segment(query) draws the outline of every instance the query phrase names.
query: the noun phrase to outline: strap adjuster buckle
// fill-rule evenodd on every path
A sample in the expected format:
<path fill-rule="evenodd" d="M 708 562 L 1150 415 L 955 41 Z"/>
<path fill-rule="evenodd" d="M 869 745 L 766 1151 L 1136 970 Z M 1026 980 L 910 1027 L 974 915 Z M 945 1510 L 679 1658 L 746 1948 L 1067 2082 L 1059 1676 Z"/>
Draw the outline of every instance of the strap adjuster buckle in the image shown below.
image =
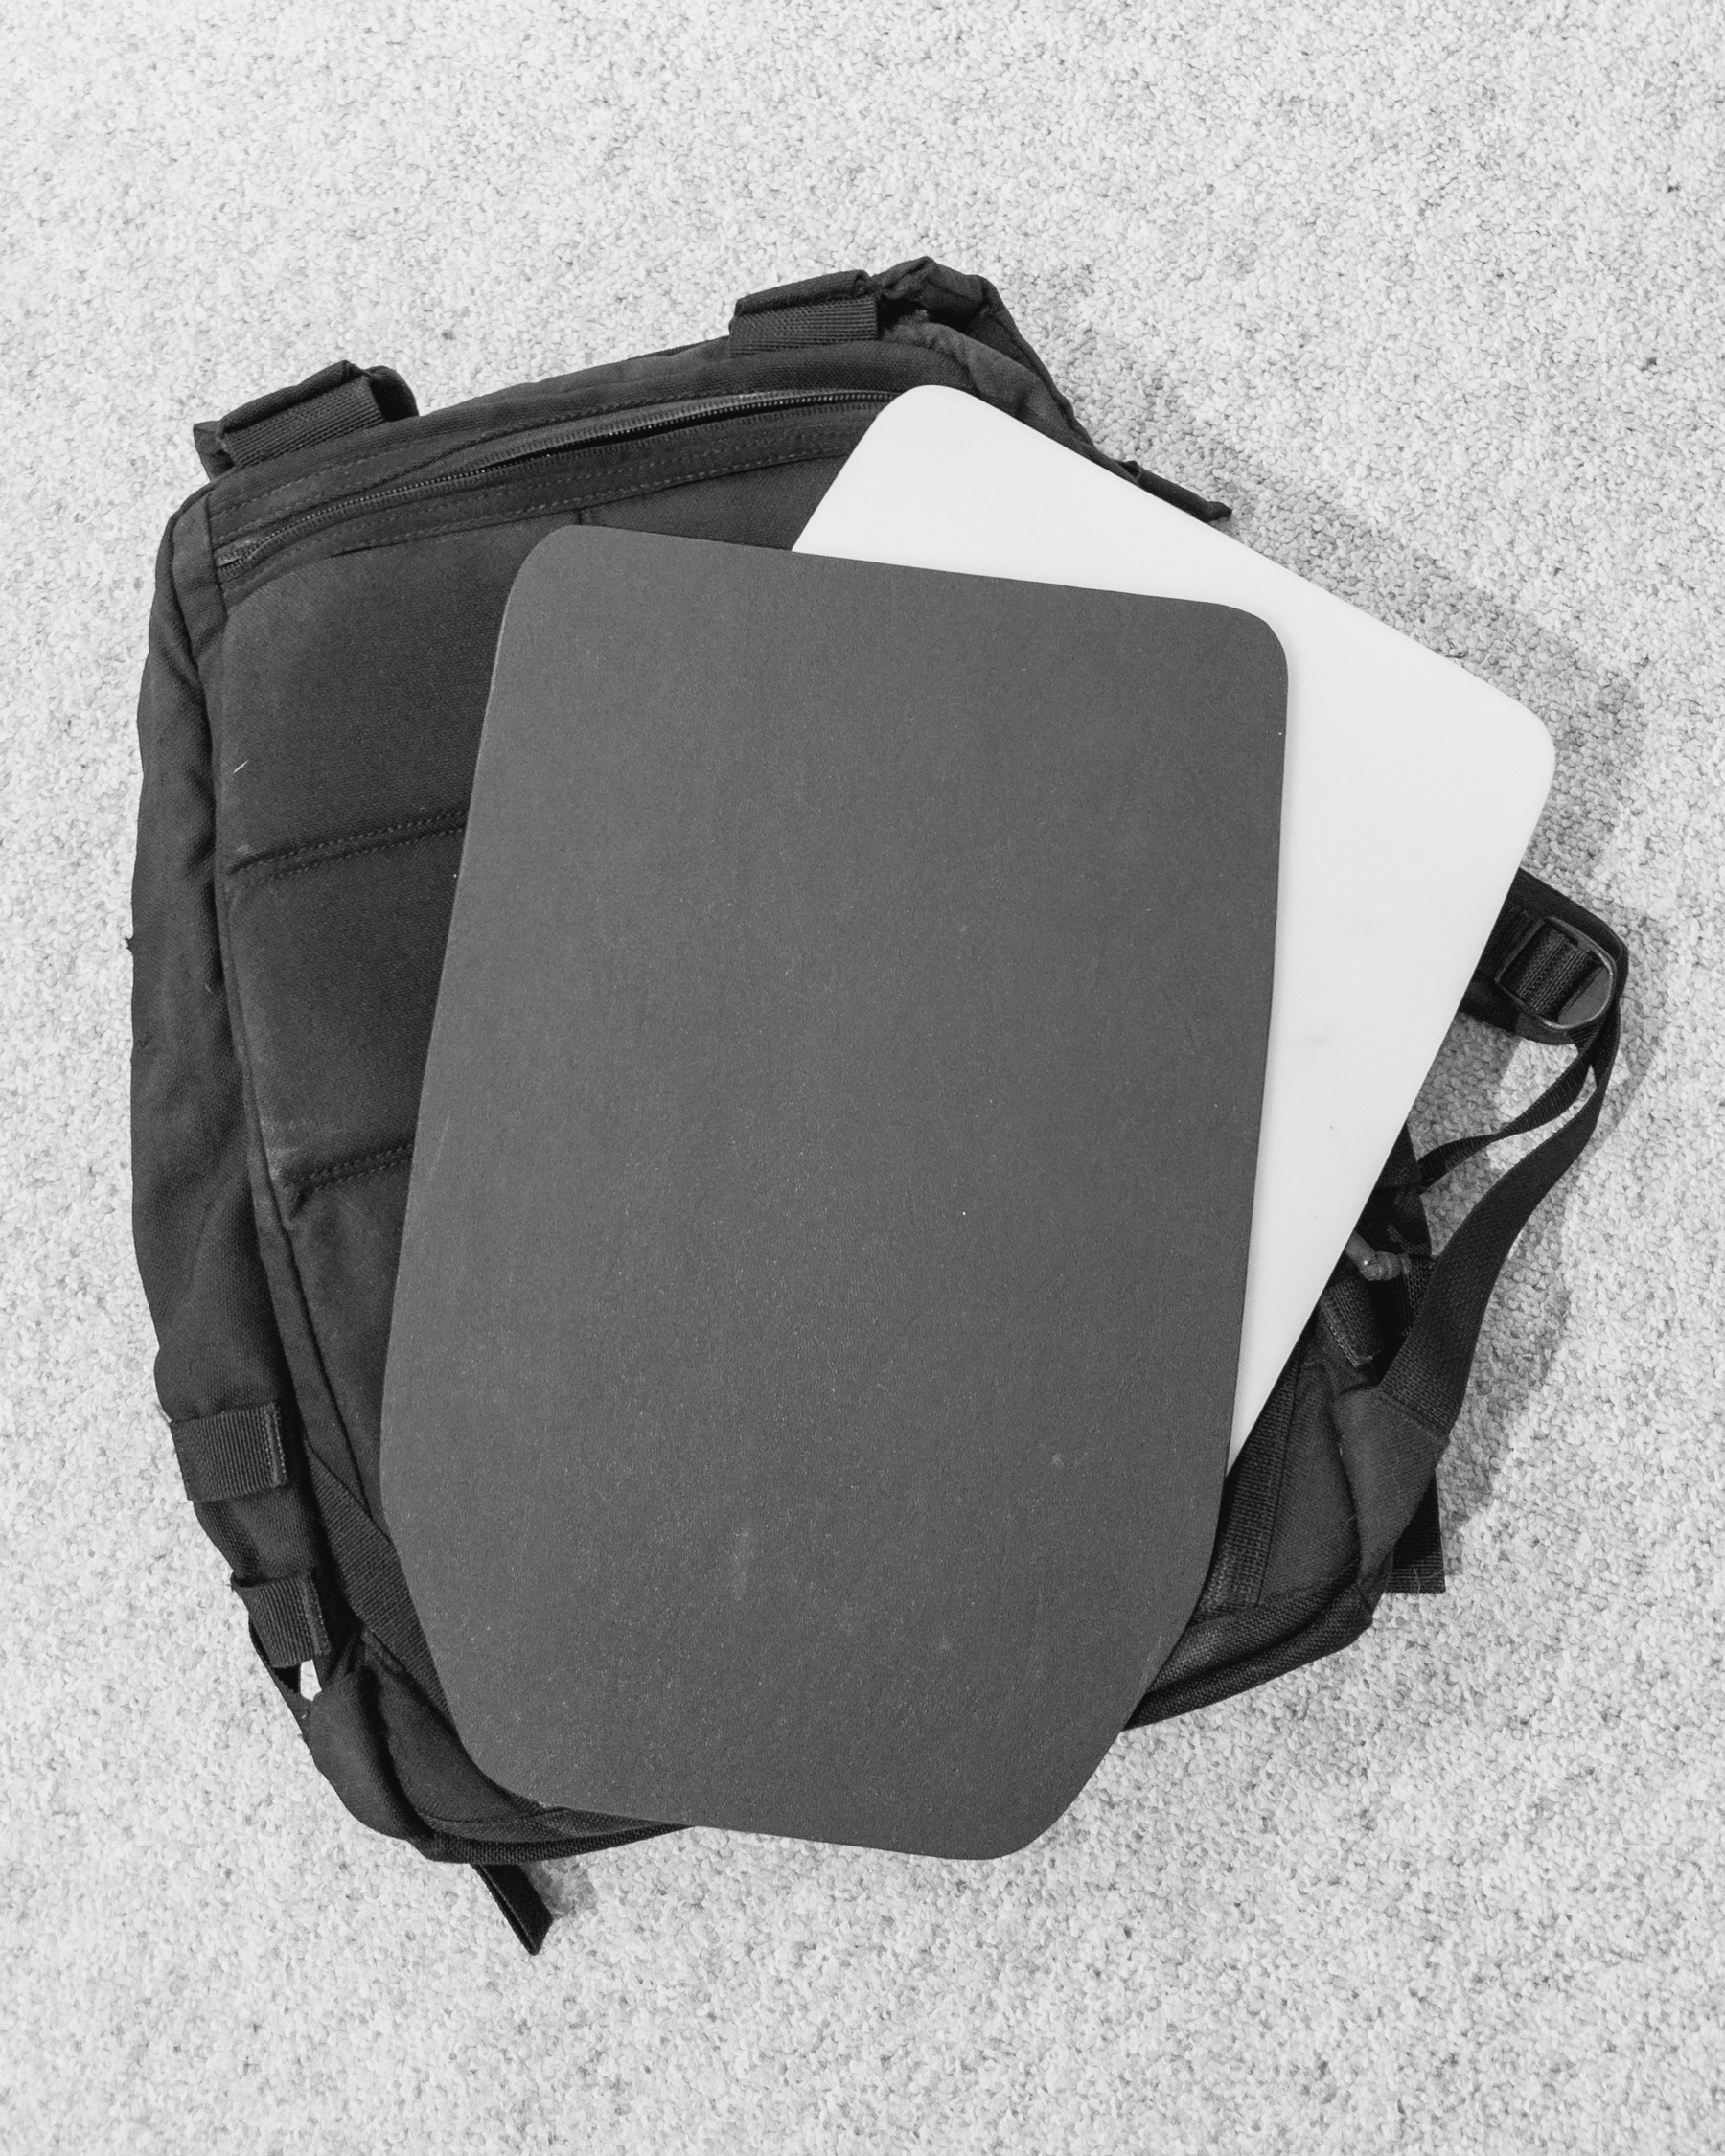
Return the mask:
<path fill-rule="evenodd" d="M 1549 914 L 1531 917 L 1488 975 L 1489 983 L 1513 1006 L 1530 1037 L 1552 1043 L 1563 1042 L 1598 1023 L 1611 1006 L 1618 989 L 1617 961 L 1598 942 L 1567 920 Z"/>

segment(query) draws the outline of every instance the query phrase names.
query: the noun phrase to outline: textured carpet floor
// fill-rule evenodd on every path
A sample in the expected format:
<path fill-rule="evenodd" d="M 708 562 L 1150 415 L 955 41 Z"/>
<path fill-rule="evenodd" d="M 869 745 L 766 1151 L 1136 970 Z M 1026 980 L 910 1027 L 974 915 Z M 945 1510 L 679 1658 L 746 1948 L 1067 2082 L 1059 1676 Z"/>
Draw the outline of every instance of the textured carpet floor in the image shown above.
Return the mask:
<path fill-rule="evenodd" d="M 1293 4 L 730 6 L 22 6 L 4 13 L 4 912 L 0 1833 L 0 2142 L 12 2150 L 1693 2150 L 1725 2146 L 1722 1272 L 1725 1191 L 1724 76 L 1717 7 Z M 1446 1601 L 1392 1604 L 1360 1648 L 1255 1695 L 1120 1744 L 1071 1814 L 1019 1859 L 975 1869 L 691 1833 L 577 1868 L 545 1955 L 523 1958 L 469 1874 L 425 1866 L 347 1819 L 259 1676 L 220 1567 L 184 1504 L 149 1384 L 152 1343 L 127 1245 L 126 996 L 135 684 L 159 526 L 196 478 L 188 424 L 342 355 L 399 364 L 426 403 L 724 329 L 733 295 L 777 279 L 925 252 L 993 276 L 1100 441 L 1236 503 L 1240 535 L 1525 699 L 1558 738 L 1560 772 L 1533 860 L 1620 923 L 1637 953 L 1621 1079 L 1599 1143 L 1513 1255 L 1442 1482 L 1456 1579 Z M 1457 1035 L 1420 1107 L 1424 1135 L 1451 1135 L 1531 1095 L 1543 1058 Z"/>

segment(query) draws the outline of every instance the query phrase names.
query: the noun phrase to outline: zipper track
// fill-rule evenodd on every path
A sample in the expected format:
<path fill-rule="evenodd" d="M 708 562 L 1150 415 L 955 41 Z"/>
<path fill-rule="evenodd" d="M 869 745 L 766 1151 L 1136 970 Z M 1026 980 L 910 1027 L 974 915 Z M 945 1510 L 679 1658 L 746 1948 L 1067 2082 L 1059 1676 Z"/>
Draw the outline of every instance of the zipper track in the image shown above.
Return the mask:
<path fill-rule="evenodd" d="M 647 408 L 599 424 L 576 419 L 564 427 L 533 428 L 533 445 L 458 470 L 369 490 L 312 509 L 219 550 L 215 557 L 217 569 L 230 574 L 247 569 L 264 557 L 320 528 L 364 514 L 385 503 L 482 488 L 502 471 L 583 449 L 673 432 L 752 413 L 817 406 L 886 404 L 893 392 L 834 390 L 826 391 L 767 391 L 683 401 L 669 408 Z"/>

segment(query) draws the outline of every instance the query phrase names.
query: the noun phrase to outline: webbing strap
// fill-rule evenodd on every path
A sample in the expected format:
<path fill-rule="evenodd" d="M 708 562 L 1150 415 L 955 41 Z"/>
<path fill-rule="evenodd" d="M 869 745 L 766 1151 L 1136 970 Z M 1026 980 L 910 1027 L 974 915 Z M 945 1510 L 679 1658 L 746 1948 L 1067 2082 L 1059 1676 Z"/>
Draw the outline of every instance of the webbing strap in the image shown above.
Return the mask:
<path fill-rule="evenodd" d="M 341 1482 L 308 1451 L 314 1489 L 344 1600 L 356 1617 L 407 1671 L 433 1705 L 448 1719 L 448 1708 L 393 1543 Z"/>
<path fill-rule="evenodd" d="M 1455 1231 L 1435 1263 L 1418 1314 L 1378 1391 L 1445 1437 L 1460 1412 L 1478 1337 L 1496 1280 L 1514 1242 L 1535 1209 L 1584 1149 L 1598 1122 L 1620 1040 L 1621 980 L 1607 1016 L 1563 1080 L 1541 1097 L 1548 1101 L 1562 1090 L 1566 1106 L 1591 1072 L 1594 1088 L 1579 1111 L 1496 1181 Z M 1530 1125 L 1521 1117 L 1494 1137 Z"/>
<path fill-rule="evenodd" d="M 257 1495 L 287 1485 L 288 1478 L 279 1408 L 271 1401 L 226 1411 L 210 1416 L 172 1422 L 170 1428 L 187 1497 L 195 1502 L 224 1502 Z"/>
<path fill-rule="evenodd" d="M 477 1863 L 473 1867 L 522 1945 L 531 1956 L 540 1953 L 552 1924 L 551 1913 L 523 1868 L 516 1865 Z"/>
<path fill-rule="evenodd" d="M 1579 990 L 1594 979 L 1598 969 L 1593 958 L 1583 948 L 1553 931 L 1542 922 L 1527 942 L 1503 961 L 1498 975 L 1500 986 L 1519 1003 L 1549 1023 L 1560 1019 Z"/>
<path fill-rule="evenodd" d="M 215 478 L 231 469 L 256 464 L 392 420 L 415 417 L 418 409 L 412 391 L 394 370 L 378 367 L 363 370 L 344 358 L 295 384 L 236 408 L 218 421 L 198 423 L 194 428 L 194 442 L 208 476 Z"/>
<path fill-rule="evenodd" d="M 1590 1042 L 1549 1088 L 1520 1114 L 1493 1131 L 1441 1144 L 1419 1158 L 1414 1175 L 1414 1187 L 1427 1192 L 1460 1163 L 1506 1137 L 1525 1135 L 1555 1119 L 1578 1099 L 1594 1063 L 1595 1040 Z"/>
<path fill-rule="evenodd" d="M 878 295 L 865 272 L 858 270 L 803 280 L 742 297 L 737 301 L 728 333 L 732 355 L 878 339 L 880 332 Z"/>
<path fill-rule="evenodd" d="M 1380 1385 L 1343 1394 L 1335 1410 L 1342 1455 L 1354 1499 L 1365 1579 L 1386 1567 L 1422 1500 L 1462 1407 L 1480 1332 L 1497 1279 L 1517 1238 L 1532 1213 L 1586 1146 L 1599 1119 L 1618 1046 L 1624 965 L 1618 968 L 1612 1005 L 1582 1048 L 1567 1098 L 1592 1074 L 1593 1089 L 1575 1114 L 1502 1177 L 1458 1227 L 1434 1264 L 1414 1321 Z"/>
<path fill-rule="evenodd" d="M 1578 1097 L 1596 1062 L 1603 1022 L 1620 1005 L 1629 961 L 1625 945 L 1603 921 L 1549 884 L 1524 871 L 1517 873 L 1462 1003 L 1463 1012 L 1483 1022 L 1549 1044 L 1575 1044 L 1577 1057 L 1526 1111 L 1495 1131 L 1448 1142 L 1420 1158 L 1411 1186 L 1426 1191 L 1458 1165 L 1498 1140 L 1535 1130 L 1567 1111 Z"/>
<path fill-rule="evenodd" d="M 313 1578 L 307 1572 L 288 1578 L 248 1583 L 234 1579 L 233 1589 L 246 1609 L 265 1661 L 272 1669 L 291 1668 L 329 1654 L 331 1642 Z"/>

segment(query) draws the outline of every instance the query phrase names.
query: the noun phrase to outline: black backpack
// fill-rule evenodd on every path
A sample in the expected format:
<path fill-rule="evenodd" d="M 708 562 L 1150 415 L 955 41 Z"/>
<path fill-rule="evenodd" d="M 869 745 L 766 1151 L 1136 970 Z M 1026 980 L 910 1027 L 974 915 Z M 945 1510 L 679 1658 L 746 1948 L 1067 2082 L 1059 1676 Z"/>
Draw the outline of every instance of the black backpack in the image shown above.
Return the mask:
<path fill-rule="evenodd" d="M 379 1503 L 380 1398 L 416 1112 L 496 632 L 515 570 L 550 528 L 576 520 L 788 548 L 880 406 L 919 383 L 965 390 L 1207 521 L 1229 512 L 1095 447 L 989 284 L 922 259 L 886 272 L 820 277 L 739 301 L 727 336 L 497 393 L 423 417 L 398 374 L 342 363 L 194 430 L 209 481 L 174 516 L 162 541 L 140 711 L 143 783 L 135 884 L 132 1129 L 135 1247 L 160 1345 L 155 1376 L 188 1497 L 229 1567 L 255 1647 L 322 1772 L 358 1820 L 435 1859 L 473 1864 L 531 1951 L 550 1919 L 526 1866 L 668 1831 L 656 1823 L 540 1806 L 490 1782 L 456 1737 Z M 1498 1271 L 1531 1210 L 1584 1147 L 1598 1118 L 1615 1052 L 1627 953 L 1605 925 L 1534 878 L 1519 876 L 1463 1007 L 1486 1024 L 1576 1048 L 1562 1077 L 1506 1130 L 1416 1155 L 1404 1131 L 1359 1225 L 1387 1279 L 1341 1262 L 1225 1488 L 1209 1572 L 1190 1624 L 1130 1721 L 1136 1727 L 1206 1706 L 1341 1648 L 1365 1631 L 1384 1592 L 1438 1593 L 1444 1574 L 1434 1471 L 1461 1405 L 1478 1333 Z M 1493 1186 L 1434 1259 L 1420 1193 L 1483 1146 L 1554 1119 L 1582 1098 L 1582 1106 Z"/>

